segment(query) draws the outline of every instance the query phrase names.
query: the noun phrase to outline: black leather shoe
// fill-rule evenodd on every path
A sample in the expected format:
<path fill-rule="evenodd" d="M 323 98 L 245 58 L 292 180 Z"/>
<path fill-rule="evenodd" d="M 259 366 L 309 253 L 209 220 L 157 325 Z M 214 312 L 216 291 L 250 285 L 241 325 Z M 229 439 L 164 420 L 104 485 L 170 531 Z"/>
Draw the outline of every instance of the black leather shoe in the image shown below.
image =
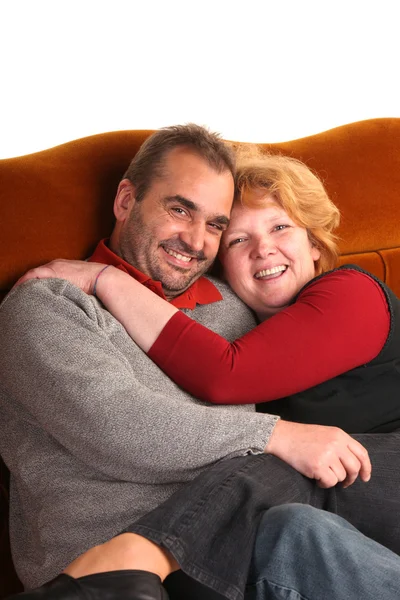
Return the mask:
<path fill-rule="evenodd" d="M 168 596 L 158 576 L 149 572 L 138 570 L 123 570 L 94 574 L 75 579 L 63 573 L 49 582 L 38 588 L 9 597 L 7 600 L 133 600 L 168 600 Z"/>

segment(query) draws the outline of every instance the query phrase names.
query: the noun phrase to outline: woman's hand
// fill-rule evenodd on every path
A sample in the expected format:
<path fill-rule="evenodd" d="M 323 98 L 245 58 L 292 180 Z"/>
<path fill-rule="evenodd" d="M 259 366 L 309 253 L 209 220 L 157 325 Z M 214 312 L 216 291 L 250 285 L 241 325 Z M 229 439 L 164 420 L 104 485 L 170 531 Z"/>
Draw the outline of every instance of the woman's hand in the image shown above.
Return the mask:
<path fill-rule="evenodd" d="M 371 464 L 367 450 L 358 442 L 342 430 L 336 427 L 296 423 L 280 420 L 276 425 L 265 452 L 276 456 L 283 460 L 305 476 L 317 480 L 320 487 L 325 488 L 332 487 L 341 482 L 344 488 L 349 486 L 359 477 L 365 482 L 369 480 L 371 475 Z"/>
<path fill-rule="evenodd" d="M 14 287 L 19 285 L 30 279 L 57 278 L 67 280 L 88 294 L 92 294 L 96 283 L 96 296 L 113 316 L 121 323 L 131 337 L 145 352 L 149 350 L 168 321 L 179 310 L 171 304 L 158 296 L 126 273 L 112 266 L 105 269 L 106 265 L 100 263 L 72 260 L 58 259 L 29 271 L 17 281 Z"/>
<path fill-rule="evenodd" d="M 57 278 L 64 279 L 83 290 L 86 294 L 92 294 L 95 282 L 98 275 L 105 265 L 100 263 L 72 260 L 56 259 L 44 265 L 30 270 L 19 279 L 14 286 L 15 287 L 31 279 Z"/>

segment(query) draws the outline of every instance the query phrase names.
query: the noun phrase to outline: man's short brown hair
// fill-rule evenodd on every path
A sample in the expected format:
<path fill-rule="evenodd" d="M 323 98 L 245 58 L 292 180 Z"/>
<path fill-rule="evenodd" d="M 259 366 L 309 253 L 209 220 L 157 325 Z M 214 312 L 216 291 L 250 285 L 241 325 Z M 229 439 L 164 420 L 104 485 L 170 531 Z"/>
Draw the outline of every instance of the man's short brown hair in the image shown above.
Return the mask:
<path fill-rule="evenodd" d="M 185 147 L 201 156 L 218 174 L 229 170 L 235 178 L 235 154 L 229 145 L 224 142 L 218 134 L 214 133 L 203 127 L 195 124 L 187 124 L 167 127 L 160 129 L 150 136 L 142 145 L 130 164 L 124 175 L 135 187 L 135 197 L 137 201 L 142 200 L 154 179 L 162 177 L 165 158 L 170 151 L 178 147 Z"/>

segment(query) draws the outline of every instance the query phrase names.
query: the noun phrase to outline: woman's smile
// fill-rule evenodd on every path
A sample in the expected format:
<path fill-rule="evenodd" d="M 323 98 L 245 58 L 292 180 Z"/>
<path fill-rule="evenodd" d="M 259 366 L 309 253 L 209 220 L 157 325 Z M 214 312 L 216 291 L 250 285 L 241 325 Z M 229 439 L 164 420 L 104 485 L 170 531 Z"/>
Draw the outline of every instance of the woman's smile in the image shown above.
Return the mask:
<path fill-rule="evenodd" d="M 259 208 L 260 190 L 254 192 L 259 205 L 252 209 L 251 192 L 247 196 L 249 206 L 244 206 L 238 203 L 234 205 L 229 226 L 223 237 L 220 255 L 226 279 L 237 295 L 256 312 L 260 319 L 264 320 L 289 305 L 303 286 L 315 276 L 315 263 L 320 257 L 320 251 L 311 244 L 307 230 L 295 223 L 273 197 L 264 191 L 263 205 Z"/>

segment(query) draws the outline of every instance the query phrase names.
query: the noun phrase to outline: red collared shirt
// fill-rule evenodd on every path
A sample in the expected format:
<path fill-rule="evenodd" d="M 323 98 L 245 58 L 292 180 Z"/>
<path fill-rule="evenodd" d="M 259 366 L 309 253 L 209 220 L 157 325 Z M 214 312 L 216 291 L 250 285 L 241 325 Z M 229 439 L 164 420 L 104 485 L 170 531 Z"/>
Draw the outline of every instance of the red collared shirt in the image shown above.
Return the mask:
<path fill-rule="evenodd" d="M 108 240 L 103 238 L 99 243 L 91 257 L 87 260 L 114 266 L 127 273 L 151 290 L 164 299 L 166 299 L 159 281 L 155 281 L 135 268 L 116 254 L 106 245 Z M 170 301 L 176 308 L 194 309 L 197 304 L 210 304 L 222 300 L 222 296 L 215 286 L 210 281 L 204 277 L 200 277 L 197 281 L 190 286 L 185 292 Z"/>

